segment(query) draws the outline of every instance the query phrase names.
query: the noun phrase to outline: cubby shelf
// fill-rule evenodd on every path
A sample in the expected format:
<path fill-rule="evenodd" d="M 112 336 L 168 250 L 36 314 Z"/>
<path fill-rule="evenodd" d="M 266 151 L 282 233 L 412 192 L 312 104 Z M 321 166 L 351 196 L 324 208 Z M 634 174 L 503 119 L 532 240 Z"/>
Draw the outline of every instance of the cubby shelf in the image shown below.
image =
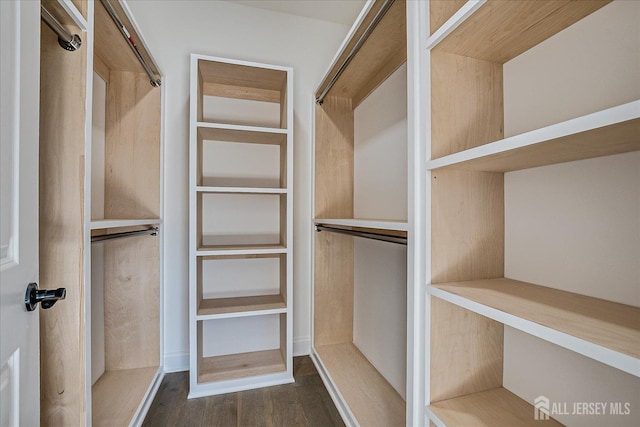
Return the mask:
<path fill-rule="evenodd" d="M 277 314 L 286 312 L 286 304 L 282 295 L 264 295 L 260 296 L 254 296 L 223 298 L 212 298 L 202 299 L 199 304 L 197 312 L 198 320 L 207 320 L 226 317 L 240 317 L 254 315 Z"/>
<path fill-rule="evenodd" d="M 254 143 L 280 144 L 286 141 L 287 129 L 264 127 L 215 123 L 197 122 L 198 136 L 203 139 L 209 139 L 222 141 Z"/>
<path fill-rule="evenodd" d="M 273 254 L 283 254 L 288 252 L 286 247 L 283 245 L 244 245 L 242 246 L 225 246 L 211 247 L 209 246 L 199 247 L 196 252 L 196 256 L 208 256 L 231 255 L 250 255 Z"/>
<path fill-rule="evenodd" d="M 480 427 L 507 426 L 562 426 L 557 421 L 551 418 L 547 420 L 536 420 L 534 416 L 534 407 L 522 399 L 502 387 L 433 403 L 427 407 L 427 411 L 438 426 L 456 425 L 465 426 L 471 425 Z"/>
<path fill-rule="evenodd" d="M 91 221 L 90 226 L 90 230 L 99 230 L 103 229 L 116 228 L 138 226 L 157 225 L 162 223 L 161 219 L 155 218 L 148 219 L 111 219 L 95 220 Z"/>
<path fill-rule="evenodd" d="M 498 172 L 505 172 L 565 162 L 640 150 L 640 100 L 638 100 L 556 124 L 442 157 L 428 162 L 427 167 L 432 170 L 443 168 Z"/>
<path fill-rule="evenodd" d="M 196 191 L 200 193 L 220 193 L 243 194 L 287 194 L 287 188 L 272 188 L 250 187 L 224 187 L 202 186 L 197 186 Z"/>
<path fill-rule="evenodd" d="M 518 1 L 508 2 L 492 0 L 469 0 L 441 26 L 435 30 L 427 42 L 430 49 L 436 49 L 462 56 L 498 63 L 504 63 L 566 28 L 610 2 L 612 0 L 600 0 L 580 2 L 523 2 Z M 437 28 L 437 24 L 432 20 L 432 26 Z"/>
<path fill-rule="evenodd" d="M 505 278 L 431 285 L 427 291 L 432 295 L 469 310 L 548 341 L 634 375 L 640 378 L 640 308 Z"/>
<path fill-rule="evenodd" d="M 204 383 L 236 379 L 241 378 L 268 374 L 286 371 L 286 365 L 281 352 L 279 349 L 252 352 L 209 357 L 204 357 L 199 360 L 198 373 L 198 383 Z"/>

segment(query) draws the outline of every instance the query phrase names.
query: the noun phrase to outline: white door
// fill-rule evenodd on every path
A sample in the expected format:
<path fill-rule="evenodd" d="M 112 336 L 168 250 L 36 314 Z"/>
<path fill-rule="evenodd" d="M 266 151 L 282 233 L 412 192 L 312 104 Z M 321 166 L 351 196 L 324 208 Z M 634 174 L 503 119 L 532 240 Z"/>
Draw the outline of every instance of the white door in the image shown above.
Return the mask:
<path fill-rule="evenodd" d="M 38 161 L 40 14 L 40 1 L 0 1 L 0 79 L 1 93 L 0 202 L 0 393 L 0 426 L 39 426 L 40 411 L 39 372 L 39 310 L 28 312 L 25 307 L 25 292 L 28 284 L 38 280 Z"/>

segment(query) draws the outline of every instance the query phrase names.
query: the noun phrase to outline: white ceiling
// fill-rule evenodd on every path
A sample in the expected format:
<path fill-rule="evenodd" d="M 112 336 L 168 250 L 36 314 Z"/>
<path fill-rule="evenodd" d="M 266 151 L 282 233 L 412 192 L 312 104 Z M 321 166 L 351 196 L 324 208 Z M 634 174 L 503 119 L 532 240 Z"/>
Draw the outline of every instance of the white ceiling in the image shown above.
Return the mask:
<path fill-rule="evenodd" d="M 360 12 L 366 0 L 226 0 L 236 3 L 248 6 L 301 16 L 351 26 Z"/>

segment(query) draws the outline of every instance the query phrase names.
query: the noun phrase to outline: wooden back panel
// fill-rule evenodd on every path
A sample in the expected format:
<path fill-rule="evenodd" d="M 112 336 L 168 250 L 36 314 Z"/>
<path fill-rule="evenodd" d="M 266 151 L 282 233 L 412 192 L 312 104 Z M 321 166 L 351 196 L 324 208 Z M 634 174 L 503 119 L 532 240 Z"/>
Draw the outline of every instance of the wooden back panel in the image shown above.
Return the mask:
<path fill-rule="evenodd" d="M 85 381 L 85 349 L 84 282 L 84 185 L 85 115 L 87 48 L 72 52 L 65 51 L 59 46 L 56 35 L 43 23 L 41 29 L 40 125 L 39 230 L 39 286 L 44 289 L 67 288 L 66 300 L 57 304 L 51 310 L 40 310 L 41 392 L 41 425 L 84 425 L 86 418 Z M 85 41 L 86 34 L 73 27 L 67 27 Z"/>

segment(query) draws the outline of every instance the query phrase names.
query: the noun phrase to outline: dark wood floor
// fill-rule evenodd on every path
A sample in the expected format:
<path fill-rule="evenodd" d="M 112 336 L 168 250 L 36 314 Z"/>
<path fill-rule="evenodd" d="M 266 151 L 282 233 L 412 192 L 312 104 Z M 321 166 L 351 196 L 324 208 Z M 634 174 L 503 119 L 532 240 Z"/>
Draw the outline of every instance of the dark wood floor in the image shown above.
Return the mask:
<path fill-rule="evenodd" d="M 166 374 L 144 421 L 143 427 L 170 426 L 217 426 L 221 427 L 242 426 L 250 427 L 257 426 L 310 426 L 327 427 L 344 425 L 310 358 L 305 356 L 294 358 L 294 373 L 295 383 L 240 392 L 194 399 L 187 399 L 189 385 L 188 372 Z"/>

